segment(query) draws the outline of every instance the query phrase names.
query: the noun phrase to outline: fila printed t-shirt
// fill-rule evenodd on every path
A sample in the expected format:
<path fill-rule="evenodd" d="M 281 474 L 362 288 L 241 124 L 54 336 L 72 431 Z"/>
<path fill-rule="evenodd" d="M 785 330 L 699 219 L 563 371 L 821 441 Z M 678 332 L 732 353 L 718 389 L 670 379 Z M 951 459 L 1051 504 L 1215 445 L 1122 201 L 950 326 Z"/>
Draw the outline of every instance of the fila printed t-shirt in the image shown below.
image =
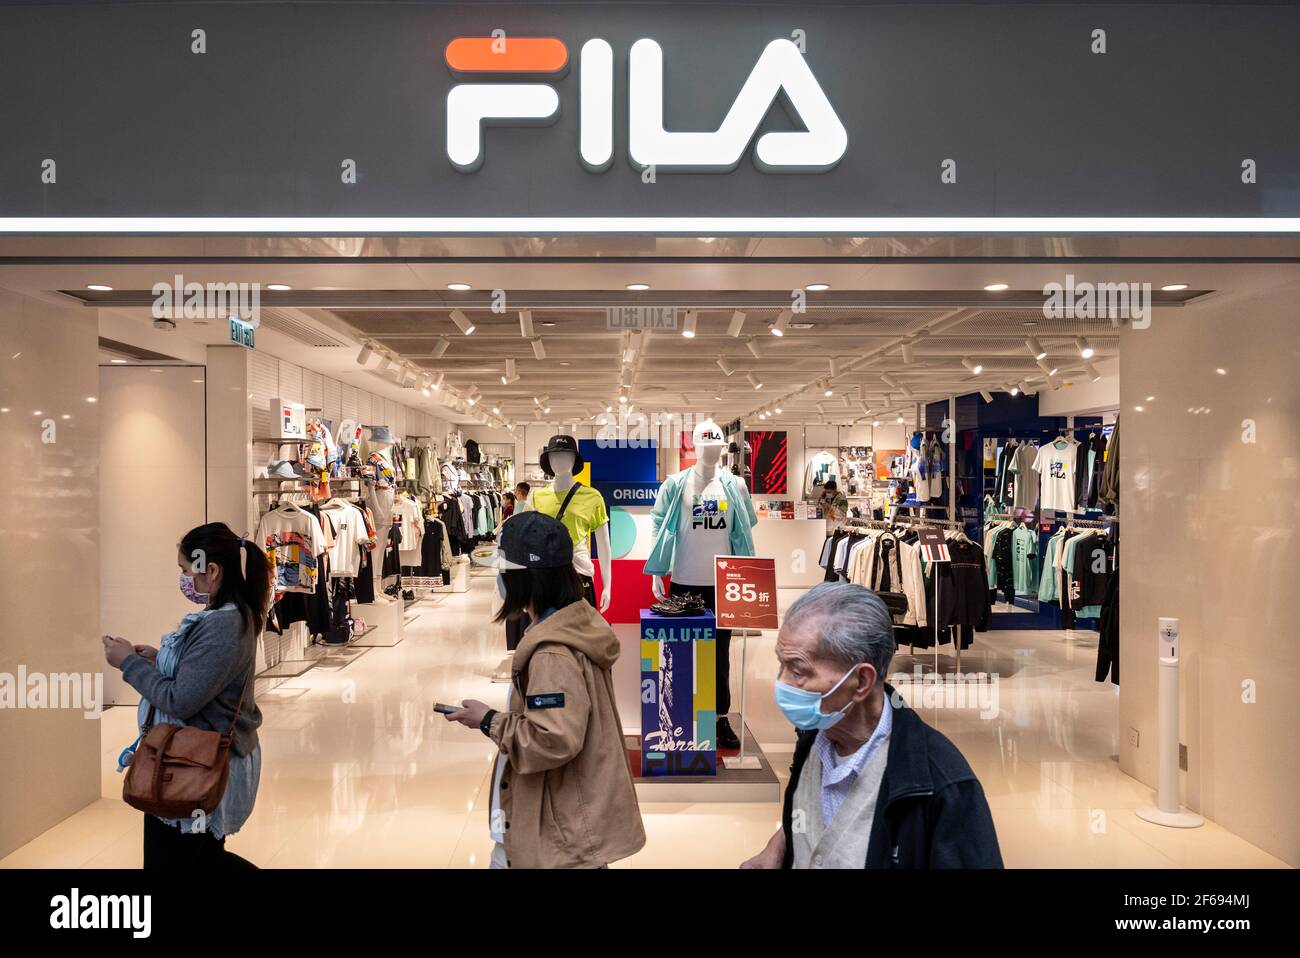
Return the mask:
<path fill-rule="evenodd" d="M 731 553 L 730 530 L 734 517 L 732 508 L 720 479 L 702 477 L 692 469 L 683 493 L 672 572 L 672 581 L 686 585 L 714 585 L 715 572 L 714 557 Z"/>
<path fill-rule="evenodd" d="M 591 534 L 609 521 L 605 503 L 600 493 L 587 486 L 579 486 L 560 520 L 569 532 L 574 549 L 574 568 L 581 575 L 590 577 L 595 573 L 590 555 L 589 538 Z M 534 510 L 555 517 L 558 513 L 568 490 L 563 494 L 557 494 L 552 486 L 532 490 L 530 497 Z"/>
<path fill-rule="evenodd" d="M 1076 458 L 1077 443 L 1058 440 L 1040 447 L 1032 469 L 1040 475 L 1040 496 L 1041 508 L 1065 511 L 1074 509 Z"/>

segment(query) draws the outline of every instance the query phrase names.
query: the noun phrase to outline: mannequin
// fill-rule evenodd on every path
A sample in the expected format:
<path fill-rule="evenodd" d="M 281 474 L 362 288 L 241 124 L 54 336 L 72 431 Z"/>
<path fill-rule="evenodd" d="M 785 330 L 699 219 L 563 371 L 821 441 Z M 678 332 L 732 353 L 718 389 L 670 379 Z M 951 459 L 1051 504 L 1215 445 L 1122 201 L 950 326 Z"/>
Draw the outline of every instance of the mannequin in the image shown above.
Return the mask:
<path fill-rule="evenodd" d="M 598 611 L 605 612 L 609 607 L 611 599 L 612 573 L 611 546 L 609 526 L 608 520 L 594 530 L 596 540 L 601 577 L 601 590 L 597 606 Z M 574 469 L 576 458 L 575 454 L 566 450 L 557 450 L 549 453 L 549 465 L 554 478 L 552 487 L 557 503 L 561 503 L 575 482 Z M 579 553 L 587 554 L 585 542 L 575 545 L 575 566 L 581 561 Z M 532 496 L 534 507 L 541 511 L 547 511 L 534 492 Z"/>
<path fill-rule="evenodd" d="M 727 447 L 722 429 L 710 419 L 697 424 L 693 436 L 697 460 L 691 468 L 664 479 L 651 514 L 655 540 L 644 571 L 652 577 L 652 589 L 659 602 L 671 595 L 696 595 L 703 599 L 707 608 L 715 607 L 714 559 L 718 555 L 754 555 L 751 529 L 758 522 L 744 481 L 719 464 Z M 716 629 L 717 746 L 721 748 L 739 748 L 739 741 L 727 718 L 730 705 L 730 629 Z M 671 584 L 665 589 L 664 575 L 671 575 Z"/>

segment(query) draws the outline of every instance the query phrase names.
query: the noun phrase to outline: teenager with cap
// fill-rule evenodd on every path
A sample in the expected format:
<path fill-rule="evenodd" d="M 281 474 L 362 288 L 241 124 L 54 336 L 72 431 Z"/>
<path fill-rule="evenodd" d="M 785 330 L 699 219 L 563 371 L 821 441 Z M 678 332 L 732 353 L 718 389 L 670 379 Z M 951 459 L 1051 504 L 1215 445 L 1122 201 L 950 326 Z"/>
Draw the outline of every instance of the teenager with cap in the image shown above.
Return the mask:
<path fill-rule="evenodd" d="M 529 614 L 533 619 L 514 655 L 506 710 L 497 711 L 478 700 L 464 700 L 462 709 L 445 716 L 489 736 L 500 752 L 494 771 L 490 826 L 495 843 L 491 867 L 538 868 L 598 868 L 636 853 L 646 842 L 616 703 L 611 670 L 619 655 L 619 642 L 611 627 L 583 596 L 582 584 L 573 566 L 573 544 L 563 523 L 540 512 L 519 513 L 503 524 L 498 548 L 475 550 L 474 561 L 496 569 L 503 603 L 496 622 Z"/>

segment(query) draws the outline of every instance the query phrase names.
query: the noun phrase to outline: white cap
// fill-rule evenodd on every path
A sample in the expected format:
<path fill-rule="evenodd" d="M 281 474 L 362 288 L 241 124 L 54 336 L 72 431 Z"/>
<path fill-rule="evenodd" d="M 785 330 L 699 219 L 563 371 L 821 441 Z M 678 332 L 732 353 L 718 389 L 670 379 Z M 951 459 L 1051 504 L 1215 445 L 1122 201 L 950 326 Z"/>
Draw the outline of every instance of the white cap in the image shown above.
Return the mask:
<path fill-rule="evenodd" d="M 721 428 L 711 419 L 705 419 L 696 426 L 693 431 L 693 444 L 696 449 L 702 446 L 726 445 L 725 436 Z"/>

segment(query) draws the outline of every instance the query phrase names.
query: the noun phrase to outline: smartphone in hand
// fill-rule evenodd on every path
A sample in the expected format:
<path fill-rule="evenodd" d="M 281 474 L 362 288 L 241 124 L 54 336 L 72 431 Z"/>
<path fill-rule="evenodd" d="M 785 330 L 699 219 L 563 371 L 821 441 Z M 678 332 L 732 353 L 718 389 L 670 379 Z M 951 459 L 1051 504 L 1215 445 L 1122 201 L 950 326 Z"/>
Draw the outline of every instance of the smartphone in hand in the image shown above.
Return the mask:
<path fill-rule="evenodd" d="M 433 707 L 433 711 L 442 714 L 449 714 L 463 710 L 463 706 L 455 705 L 448 705 L 440 703 L 436 703 Z"/>

